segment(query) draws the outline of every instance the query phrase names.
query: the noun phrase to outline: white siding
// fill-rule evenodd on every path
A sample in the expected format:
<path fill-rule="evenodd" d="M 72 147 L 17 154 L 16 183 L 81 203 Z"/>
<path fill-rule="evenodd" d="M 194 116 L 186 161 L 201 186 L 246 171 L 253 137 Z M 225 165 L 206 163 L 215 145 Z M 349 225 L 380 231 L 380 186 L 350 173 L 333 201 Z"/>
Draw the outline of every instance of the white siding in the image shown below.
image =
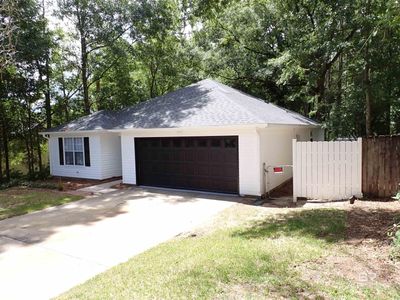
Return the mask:
<path fill-rule="evenodd" d="M 56 176 L 81 178 L 96 179 L 104 179 L 116 176 L 121 176 L 121 157 L 120 144 L 118 134 L 114 133 L 100 134 L 93 133 L 89 134 L 77 133 L 72 134 L 52 134 L 49 139 L 49 153 L 50 171 L 51 175 Z M 90 167 L 82 166 L 60 165 L 59 158 L 58 137 L 89 137 L 90 153 Z"/>
<path fill-rule="evenodd" d="M 258 133 L 257 134 L 256 130 L 249 132 L 240 134 L 239 137 L 239 190 L 241 195 L 254 195 L 259 196 L 262 194 L 260 182 L 260 148 L 260 141 Z"/>
<path fill-rule="evenodd" d="M 263 168 L 260 169 L 260 183 L 263 193 L 278 186 L 292 177 L 292 167 L 284 167 L 284 172 L 281 174 L 276 174 L 272 171 L 272 167 L 284 165 L 292 165 L 292 139 L 297 137 L 299 140 L 306 141 L 310 141 L 310 133 L 312 129 L 307 127 L 286 127 L 280 126 L 274 127 L 272 126 L 259 130 L 260 138 L 260 144 L 261 166 L 265 163 L 266 168 L 270 166 L 268 173 L 264 173 Z"/>
<path fill-rule="evenodd" d="M 121 146 L 121 137 L 117 134 L 107 134 L 105 135 L 101 135 L 100 139 L 101 149 L 101 159 L 102 177 L 103 179 L 108 178 L 122 176 L 122 169 Z"/>
<path fill-rule="evenodd" d="M 357 141 L 315 142 L 299 142 L 293 141 L 294 179 L 294 197 L 303 197 L 313 199 L 326 199 L 330 200 L 345 199 L 353 196 L 362 197 L 361 182 L 361 157 L 362 147 L 361 138 Z"/>
<path fill-rule="evenodd" d="M 127 184 L 136 184 L 136 166 L 135 155 L 134 140 L 134 136 L 129 134 L 121 134 L 121 142 L 122 164 L 122 172 L 123 182 Z"/>
<path fill-rule="evenodd" d="M 259 167 L 260 163 L 259 144 L 259 138 L 255 128 L 247 129 L 228 129 L 209 128 L 205 129 L 183 129 L 171 130 L 167 129 L 143 130 L 139 130 L 127 132 L 123 132 L 121 135 L 122 164 L 123 182 L 130 184 L 136 184 L 135 154 L 134 145 L 134 137 L 163 137 L 186 136 L 226 136 L 230 135 L 239 137 L 239 193 L 246 195 L 260 195 L 261 191 L 260 186 L 260 178 Z"/>

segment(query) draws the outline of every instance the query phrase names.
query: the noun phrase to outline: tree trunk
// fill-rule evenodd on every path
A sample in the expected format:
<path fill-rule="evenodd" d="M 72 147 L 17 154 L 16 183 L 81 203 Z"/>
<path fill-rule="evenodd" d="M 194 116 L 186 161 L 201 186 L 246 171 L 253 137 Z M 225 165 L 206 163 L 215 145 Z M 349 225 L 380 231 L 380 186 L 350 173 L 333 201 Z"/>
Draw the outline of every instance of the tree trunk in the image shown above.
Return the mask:
<path fill-rule="evenodd" d="M 158 66 L 157 62 L 156 64 L 151 63 L 150 68 L 150 77 L 151 75 L 150 82 L 150 97 L 153 98 L 157 96 L 157 93 L 156 88 L 157 90 L 156 82 L 156 78 L 158 70 Z"/>
<path fill-rule="evenodd" d="M 340 55 L 338 69 L 338 78 L 337 89 L 338 89 L 336 101 L 338 102 L 336 103 L 340 105 L 342 101 L 342 93 L 343 93 L 342 89 L 343 83 L 342 84 L 343 70 L 343 55 Z"/>
<path fill-rule="evenodd" d="M 46 57 L 45 67 L 46 71 L 46 81 L 45 96 L 45 100 L 46 120 L 46 124 L 47 128 L 51 128 L 52 124 L 51 102 L 50 91 L 50 71 L 48 54 L 47 52 Z"/>
<path fill-rule="evenodd" d="M 45 93 L 44 91 L 45 99 L 46 120 L 46 124 L 47 128 L 51 128 L 52 118 L 51 109 L 50 88 L 50 77 L 49 56 L 49 51 L 48 49 L 46 50 L 45 67 L 46 78 L 45 85 Z M 42 0 L 42 14 L 44 20 L 46 17 L 46 9 L 45 0 Z M 44 35 L 47 35 L 47 27 L 44 27 Z"/>
<path fill-rule="evenodd" d="M 316 115 L 316 119 L 319 121 L 321 121 L 322 117 L 322 111 L 321 107 L 324 101 L 325 95 L 325 85 L 327 69 L 325 66 L 324 69 L 320 75 L 319 79 L 317 81 L 316 91 L 317 91 L 315 107 Z"/>
<path fill-rule="evenodd" d="M 104 108 L 101 102 L 101 94 L 100 96 L 101 88 L 101 79 L 100 79 L 96 81 L 96 96 L 97 108 L 98 110 L 102 110 Z"/>
<path fill-rule="evenodd" d="M 3 152 L 2 145 L 0 142 L 0 182 L 2 182 L 3 178 Z"/>
<path fill-rule="evenodd" d="M 372 121 L 372 107 L 371 109 L 372 104 L 372 100 L 371 81 L 371 70 L 369 62 L 367 61 L 364 72 L 364 82 L 365 98 L 366 112 L 365 110 L 366 116 L 365 114 L 366 128 L 366 135 L 371 137 L 372 133 L 372 125 L 371 127 Z"/>
<path fill-rule="evenodd" d="M 81 68 L 82 84 L 83 92 L 84 108 L 84 112 L 86 115 L 90 114 L 90 101 L 89 97 L 88 76 L 88 57 L 86 39 L 83 32 L 81 32 Z"/>
<path fill-rule="evenodd" d="M 9 153 L 8 141 L 7 126 L 6 128 L 4 117 L 2 120 L 2 135 L 3 145 L 5 164 L 5 168 L 6 178 L 8 182 L 10 179 L 10 172 Z"/>
<path fill-rule="evenodd" d="M 69 122 L 70 119 L 69 114 L 69 107 L 68 103 L 69 99 L 67 96 L 65 85 L 64 69 L 61 73 L 62 79 L 62 85 L 63 101 L 63 105 L 62 105 L 64 109 L 65 116 L 66 122 Z"/>
<path fill-rule="evenodd" d="M 372 136 L 372 99 L 371 76 L 371 69 L 370 62 L 369 45 L 370 33 L 369 26 L 366 26 L 365 31 L 365 47 L 364 58 L 365 62 L 364 73 L 364 80 L 365 106 L 365 122 L 366 122 L 365 126 L 367 136 Z M 366 4 L 366 16 L 369 17 L 370 11 L 370 1 L 368 0 Z"/>
<path fill-rule="evenodd" d="M 29 169 L 29 177 L 32 178 L 34 173 L 34 155 L 33 148 L 34 150 L 32 135 L 32 129 L 31 131 L 32 123 L 31 108 L 30 101 L 27 106 L 28 112 L 28 125 L 26 142 L 27 148 L 28 163 Z"/>
<path fill-rule="evenodd" d="M 8 138 L 8 132 L 7 134 L 8 129 L 7 126 L 6 113 L 1 101 L 0 102 L 0 116 L 1 132 L 2 146 L 4 152 L 5 172 L 6 178 L 8 182 L 10 179 L 10 168 L 9 159 Z"/>
<path fill-rule="evenodd" d="M 41 142 L 41 136 L 39 134 L 39 129 L 37 129 L 36 134 L 36 144 L 37 148 L 38 164 L 39 170 L 42 174 L 43 169 L 42 160 Z"/>

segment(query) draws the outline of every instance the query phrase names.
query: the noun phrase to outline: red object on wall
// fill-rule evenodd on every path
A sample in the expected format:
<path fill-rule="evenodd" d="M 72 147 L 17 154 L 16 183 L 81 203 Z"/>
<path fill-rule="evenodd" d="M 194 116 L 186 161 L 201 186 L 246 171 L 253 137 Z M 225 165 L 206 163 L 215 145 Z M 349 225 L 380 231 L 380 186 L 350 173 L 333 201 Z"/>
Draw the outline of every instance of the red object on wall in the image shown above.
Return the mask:
<path fill-rule="evenodd" d="M 273 169 L 274 173 L 283 173 L 283 167 L 274 167 Z"/>

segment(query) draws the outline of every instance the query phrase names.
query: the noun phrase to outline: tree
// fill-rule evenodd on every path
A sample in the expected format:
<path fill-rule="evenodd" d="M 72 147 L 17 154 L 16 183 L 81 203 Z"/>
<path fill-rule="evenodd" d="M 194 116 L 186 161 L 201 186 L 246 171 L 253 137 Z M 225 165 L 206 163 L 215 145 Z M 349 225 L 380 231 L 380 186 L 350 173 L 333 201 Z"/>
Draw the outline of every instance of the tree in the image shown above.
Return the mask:
<path fill-rule="evenodd" d="M 309 116 L 321 122 L 326 129 L 328 138 L 358 136 L 368 134 L 387 134 L 394 131 L 388 125 L 397 123 L 398 100 L 396 85 L 389 78 L 395 78 L 400 74 L 397 66 L 389 67 L 388 62 L 397 60 L 399 56 L 398 47 L 395 42 L 398 36 L 398 18 L 399 4 L 395 1 L 370 1 L 370 5 L 366 6 L 364 1 L 294 1 L 254 0 L 243 2 L 231 1 L 229 5 L 203 16 L 203 29 L 196 34 L 196 41 L 203 50 L 207 59 L 203 67 L 207 73 L 255 95 Z"/>
<path fill-rule="evenodd" d="M 15 52 L 13 60 L 3 72 L 0 84 L 1 116 L 1 128 L 6 174 L 7 179 L 10 180 L 10 165 L 9 150 L 10 142 L 19 139 L 25 141 L 26 159 L 29 173 L 32 177 L 36 162 L 41 169 L 41 154 L 36 146 L 37 142 L 37 127 L 40 122 L 38 113 L 35 110 L 42 95 L 42 82 L 38 79 L 39 67 L 44 62 L 46 52 L 49 46 L 49 40 L 45 32 L 46 21 L 40 14 L 39 7 L 35 1 L 32 0 L 28 1 L 13 1 L 14 9 L 8 17 L 13 20 L 13 24 L 19 29 L 13 33 Z"/>
<path fill-rule="evenodd" d="M 91 57 L 100 50 L 111 45 L 119 39 L 129 28 L 129 26 L 125 26 L 125 22 L 122 22 L 124 8 L 126 8 L 125 1 L 114 1 L 108 0 L 104 1 L 88 0 L 58 0 L 59 10 L 59 15 L 63 18 L 68 19 L 76 29 L 80 47 L 80 70 L 84 108 L 84 113 L 88 115 L 91 111 L 91 102 L 89 92 L 89 87 L 94 83 L 91 80 L 93 74 Z"/>

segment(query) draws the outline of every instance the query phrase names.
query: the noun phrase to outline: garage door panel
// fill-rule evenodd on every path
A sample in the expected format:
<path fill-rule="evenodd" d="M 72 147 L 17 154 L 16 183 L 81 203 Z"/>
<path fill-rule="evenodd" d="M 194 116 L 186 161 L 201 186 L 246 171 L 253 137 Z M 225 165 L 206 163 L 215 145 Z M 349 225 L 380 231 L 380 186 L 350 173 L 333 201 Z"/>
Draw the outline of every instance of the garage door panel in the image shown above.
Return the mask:
<path fill-rule="evenodd" d="M 137 181 L 139 185 L 159 186 L 166 187 L 201 190 L 234 193 L 238 193 L 238 148 L 237 137 L 187 137 L 165 138 L 135 138 Z"/>

